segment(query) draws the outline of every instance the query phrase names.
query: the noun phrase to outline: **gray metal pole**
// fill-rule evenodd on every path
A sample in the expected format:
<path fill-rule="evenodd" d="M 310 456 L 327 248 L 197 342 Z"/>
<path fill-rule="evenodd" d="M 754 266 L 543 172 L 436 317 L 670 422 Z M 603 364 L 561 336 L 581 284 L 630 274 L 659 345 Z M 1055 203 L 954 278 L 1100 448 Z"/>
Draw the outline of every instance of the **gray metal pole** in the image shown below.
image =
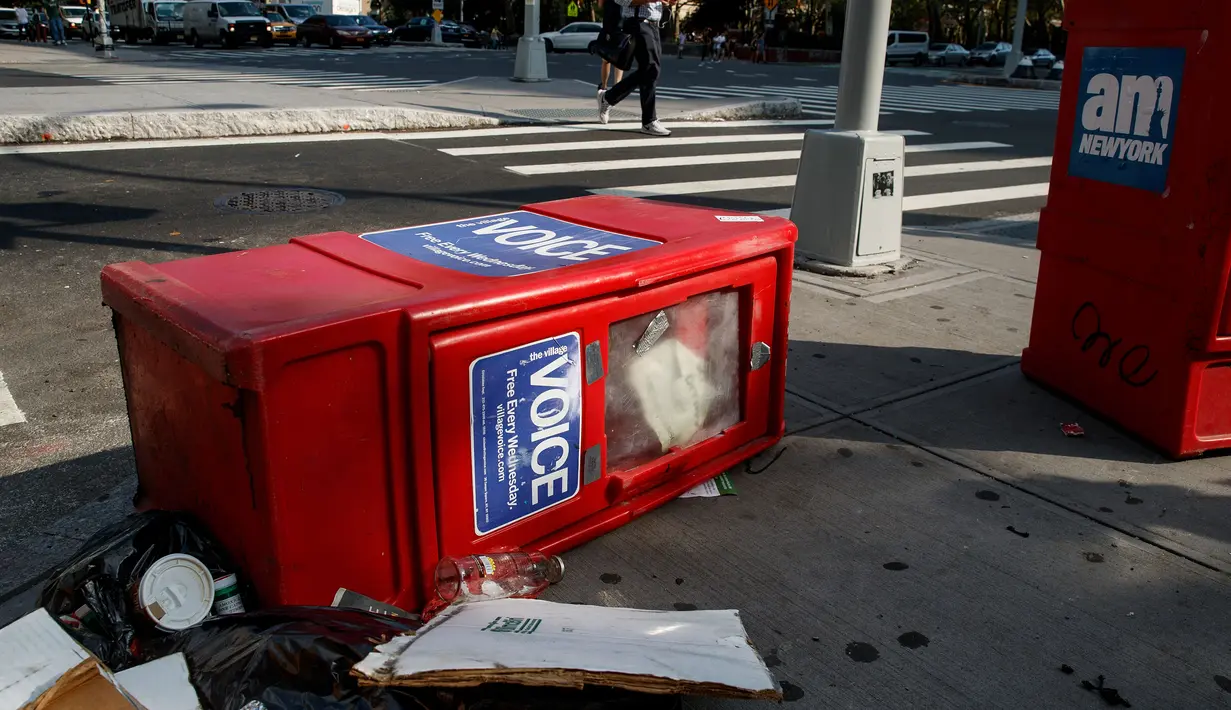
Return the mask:
<path fill-rule="evenodd" d="M 891 8 L 891 0 L 851 0 L 847 4 L 847 14 L 841 58 L 837 110 L 834 128 L 838 130 L 876 131 L 878 126 Z"/>
<path fill-rule="evenodd" d="M 1004 77 L 1009 77 L 1014 73 L 1022 56 L 1022 48 L 1024 37 L 1024 33 L 1028 4 L 1028 0 L 1017 0 L 1017 11 L 1013 39 L 1013 48 L 1005 65 Z"/>

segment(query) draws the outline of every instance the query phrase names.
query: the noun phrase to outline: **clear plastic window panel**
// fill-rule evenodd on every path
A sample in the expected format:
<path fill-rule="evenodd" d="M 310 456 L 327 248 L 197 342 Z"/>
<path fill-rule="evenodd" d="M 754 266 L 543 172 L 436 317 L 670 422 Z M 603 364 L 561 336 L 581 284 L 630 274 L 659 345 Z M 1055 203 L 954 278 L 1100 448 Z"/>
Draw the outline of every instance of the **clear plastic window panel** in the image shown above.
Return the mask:
<path fill-rule="evenodd" d="M 735 289 L 697 295 L 682 303 L 615 323 L 610 327 L 605 411 L 608 452 L 607 470 L 627 470 L 647 463 L 678 447 L 686 447 L 709 438 L 739 423 L 742 419 L 740 396 L 740 298 Z"/>

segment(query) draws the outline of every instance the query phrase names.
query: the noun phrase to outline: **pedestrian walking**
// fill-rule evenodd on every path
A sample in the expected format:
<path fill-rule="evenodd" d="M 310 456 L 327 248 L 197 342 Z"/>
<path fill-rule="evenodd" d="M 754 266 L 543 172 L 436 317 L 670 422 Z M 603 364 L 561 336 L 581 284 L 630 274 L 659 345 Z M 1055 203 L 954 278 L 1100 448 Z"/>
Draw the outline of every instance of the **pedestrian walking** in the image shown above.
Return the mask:
<path fill-rule="evenodd" d="M 721 62 L 725 58 L 727 38 L 725 32 L 721 30 L 715 38 L 715 61 Z"/>
<path fill-rule="evenodd" d="M 29 12 L 23 7 L 18 7 L 15 9 L 18 28 L 18 40 L 30 40 L 29 25 Z"/>
<path fill-rule="evenodd" d="M 766 40 L 765 35 L 762 33 L 755 38 L 755 46 L 754 63 L 767 63 L 766 52 Z"/>
<path fill-rule="evenodd" d="M 52 40 L 55 45 L 66 45 L 66 38 L 60 10 L 60 0 L 43 0 L 49 17 L 48 22 Z"/>
<path fill-rule="evenodd" d="M 662 18 L 663 3 L 659 0 L 614 0 L 620 5 L 624 31 L 631 36 L 634 42 L 634 56 L 638 68 L 625 77 L 608 91 L 600 91 L 598 95 L 599 122 L 605 124 L 609 121 L 611 107 L 620 103 L 636 88 L 640 93 L 642 132 L 654 136 L 667 136 L 671 133 L 657 120 L 655 96 L 657 80 L 661 72 L 661 38 L 659 24 Z"/>
<path fill-rule="evenodd" d="M 31 40 L 45 43 L 48 41 L 47 34 L 47 15 L 40 9 L 32 12 L 30 25 L 34 32 L 34 36 Z"/>
<path fill-rule="evenodd" d="M 702 35 L 700 39 L 701 57 L 701 63 L 705 62 L 710 52 L 710 48 L 712 40 L 712 36 L 710 31 L 706 30 Z"/>
<path fill-rule="evenodd" d="M 677 45 L 677 59 L 682 59 L 687 39 L 687 34 L 681 31 L 678 36 Z"/>
<path fill-rule="evenodd" d="M 598 41 L 602 43 L 610 43 L 614 37 L 618 37 L 621 32 L 623 7 L 615 0 L 605 0 L 603 8 L 603 22 L 601 32 Z M 604 58 L 600 67 L 600 81 L 598 85 L 598 93 L 600 97 L 609 88 L 608 80 L 613 66 Z M 623 79 L 624 71 L 615 67 L 615 75 L 612 85 L 617 84 Z"/>

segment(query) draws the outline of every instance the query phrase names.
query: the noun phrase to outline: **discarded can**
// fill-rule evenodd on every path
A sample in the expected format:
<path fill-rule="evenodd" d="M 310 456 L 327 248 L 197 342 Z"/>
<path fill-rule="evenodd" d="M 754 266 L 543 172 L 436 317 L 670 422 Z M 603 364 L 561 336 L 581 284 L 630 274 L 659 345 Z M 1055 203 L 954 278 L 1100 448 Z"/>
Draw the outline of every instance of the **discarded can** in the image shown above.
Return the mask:
<path fill-rule="evenodd" d="M 215 615 L 222 616 L 246 613 L 236 574 L 230 573 L 214 579 L 213 585 L 214 593 L 213 611 Z"/>
<path fill-rule="evenodd" d="M 547 556 L 539 552 L 511 552 L 441 558 L 435 570 L 435 586 L 440 599 L 449 603 L 499 599 L 511 597 L 535 597 L 550 585 L 560 581 L 564 572 L 564 561 L 558 556 Z"/>
<path fill-rule="evenodd" d="M 177 554 L 166 555 L 154 562 L 134 586 L 133 596 L 138 610 L 161 630 L 176 631 L 192 627 L 208 617 L 214 601 L 214 581 L 208 567 L 193 555 Z"/>

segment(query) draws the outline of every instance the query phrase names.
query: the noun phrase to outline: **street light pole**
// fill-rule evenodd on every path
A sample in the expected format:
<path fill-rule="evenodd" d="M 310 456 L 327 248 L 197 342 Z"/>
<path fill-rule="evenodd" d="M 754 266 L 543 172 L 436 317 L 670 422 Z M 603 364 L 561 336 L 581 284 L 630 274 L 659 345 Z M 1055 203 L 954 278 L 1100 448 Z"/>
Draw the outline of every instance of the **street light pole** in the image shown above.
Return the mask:
<path fill-rule="evenodd" d="M 887 35 L 891 13 L 891 0 L 859 0 L 848 4 L 845 38 L 841 57 L 837 109 L 834 130 L 876 131 L 878 126 L 887 44 Z"/>
<path fill-rule="evenodd" d="M 98 9 L 100 20 L 100 30 L 102 42 L 101 48 L 95 47 L 102 50 L 104 59 L 113 59 L 113 43 L 110 30 L 110 25 L 107 13 L 107 9 L 106 0 L 98 0 Z"/>
<path fill-rule="evenodd" d="M 831 131 L 811 130 L 805 136 L 790 217 L 800 230 L 796 253 L 807 268 L 834 269 L 830 266 L 815 266 L 819 262 L 838 266 L 838 273 L 864 273 L 900 259 L 904 146 L 903 136 L 878 132 L 880 106 L 892 0 L 856 0 L 847 4 L 846 30 L 842 49 L 835 128 Z"/>
<path fill-rule="evenodd" d="M 1014 73 L 1022 57 L 1022 52 L 1028 0 L 1017 0 L 1017 14 L 1014 29 L 1013 48 L 1004 68 L 1004 75 L 1007 79 Z"/>
<path fill-rule="evenodd" d="M 513 77 L 515 81 L 531 82 L 548 81 L 545 43 L 539 34 L 540 20 L 540 6 L 538 0 L 525 0 L 525 23 L 523 36 L 519 38 Z"/>

